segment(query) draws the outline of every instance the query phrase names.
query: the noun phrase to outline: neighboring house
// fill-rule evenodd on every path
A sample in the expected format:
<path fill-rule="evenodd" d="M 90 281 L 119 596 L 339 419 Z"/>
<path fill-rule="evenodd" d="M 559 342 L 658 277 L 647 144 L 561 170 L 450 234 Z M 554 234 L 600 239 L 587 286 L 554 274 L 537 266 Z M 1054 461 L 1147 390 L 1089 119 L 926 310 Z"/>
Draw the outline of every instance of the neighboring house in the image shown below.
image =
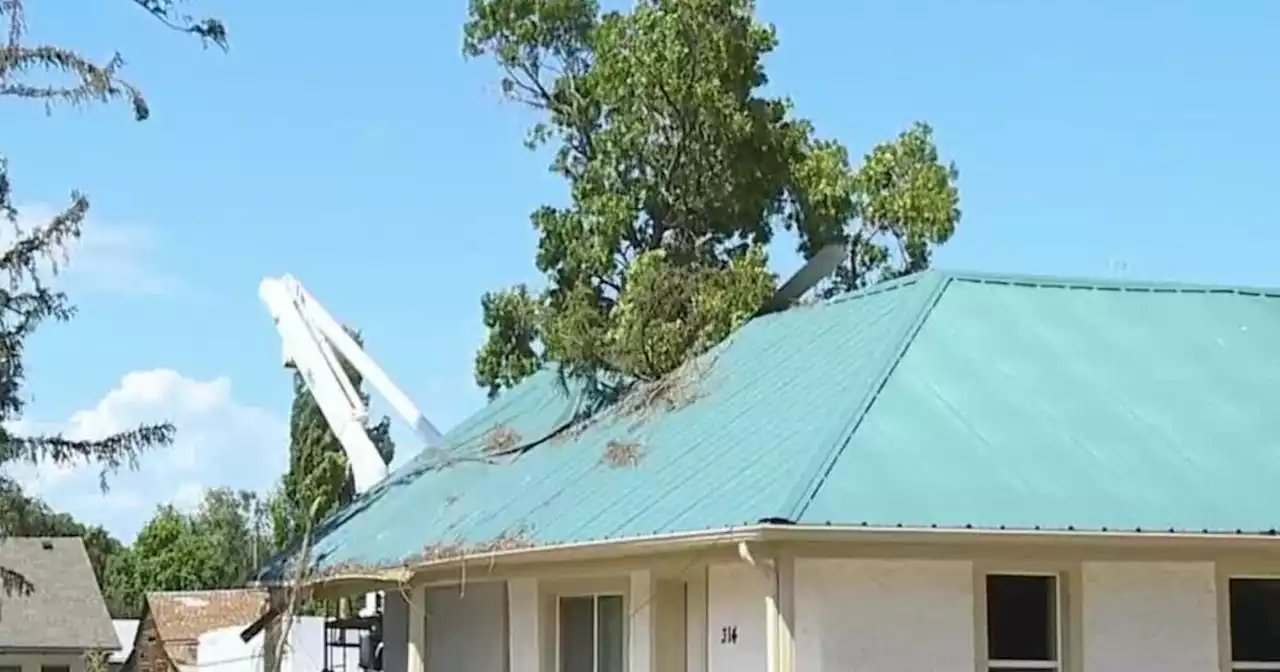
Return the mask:
<path fill-rule="evenodd" d="M 122 669 L 128 672 L 180 672 L 197 667 L 198 638 L 208 632 L 230 626 L 242 626 L 256 620 L 266 609 L 267 595 L 265 591 L 254 589 L 229 589 L 225 590 L 164 592 L 148 593 L 145 598 L 143 612 L 129 656 Z"/>
<path fill-rule="evenodd" d="M 592 399 L 566 390 L 551 371 L 538 374 L 503 395 L 317 530 L 310 584 L 319 595 L 386 589 L 386 669 L 483 672 L 1026 671 L 1082 672 L 1280 670 L 1280 389 L 1280 290 L 927 273 L 755 319 L 686 369 L 575 424 Z M 266 584 L 293 575 L 283 558 L 263 571 Z"/>
<path fill-rule="evenodd" d="M 131 645 L 136 637 L 139 621 L 135 619 L 113 619 L 112 624 L 118 640 L 121 644 L 121 648 L 111 653 L 108 659 L 108 672 L 118 672 L 126 662 L 132 650 Z"/>
<path fill-rule="evenodd" d="M 342 647 L 333 645 L 342 642 L 342 632 L 336 632 L 326 627 L 328 618 L 320 616 L 303 616 L 295 619 L 289 629 L 288 642 L 283 648 L 284 656 L 279 672 L 359 672 L 359 639 L 348 635 L 345 640 L 352 646 Z M 246 642 L 241 635 L 248 622 L 204 633 L 200 638 L 198 661 L 199 672 L 263 672 L 265 636 L 261 632 Z M 326 656 L 326 641 L 330 642 L 330 650 Z"/>
<path fill-rule="evenodd" d="M 0 568 L 23 577 L 32 589 L 31 594 L 0 593 L 0 672 L 84 672 L 88 654 L 103 655 L 120 647 L 83 542 L 78 538 L 35 538 L 9 537 L 0 540 Z"/>

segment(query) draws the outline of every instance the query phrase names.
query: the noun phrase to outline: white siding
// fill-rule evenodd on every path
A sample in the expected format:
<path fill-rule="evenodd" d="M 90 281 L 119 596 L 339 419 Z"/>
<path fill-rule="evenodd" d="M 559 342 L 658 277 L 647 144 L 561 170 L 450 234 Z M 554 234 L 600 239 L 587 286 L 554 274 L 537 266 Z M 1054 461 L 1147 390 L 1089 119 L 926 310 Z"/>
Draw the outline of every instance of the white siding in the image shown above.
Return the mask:
<path fill-rule="evenodd" d="M 1132 672 L 1136 670 L 1159 670 L 1163 672 L 1204 672 L 1218 667 L 1217 609 L 1215 572 L 1213 563 L 1155 563 L 1091 562 L 1083 564 L 1083 621 L 1084 669 L 1090 672 Z"/>
<path fill-rule="evenodd" d="M 973 571 L 971 563 L 959 561 L 798 560 L 796 572 L 796 669 L 811 672 L 842 670 L 909 670 L 913 672 L 973 672 L 975 658 L 974 635 Z"/>

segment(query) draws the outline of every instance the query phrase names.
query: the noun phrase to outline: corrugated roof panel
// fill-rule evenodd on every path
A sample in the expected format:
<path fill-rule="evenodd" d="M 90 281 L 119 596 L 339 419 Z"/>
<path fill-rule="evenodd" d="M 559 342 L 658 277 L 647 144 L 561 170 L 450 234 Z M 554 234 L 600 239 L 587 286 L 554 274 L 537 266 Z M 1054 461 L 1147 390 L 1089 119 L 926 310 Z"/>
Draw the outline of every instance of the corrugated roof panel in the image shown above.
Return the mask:
<path fill-rule="evenodd" d="M 696 400 L 673 410 L 657 405 L 635 415 L 605 409 L 591 421 L 493 465 L 481 461 L 487 437 L 496 426 L 510 430 L 522 444 L 546 437 L 588 406 L 581 394 L 569 394 L 545 371 L 508 392 L 450 433 L 443 450 L 426 451 L 323 527 L 315 542 L 321 566 L 398 562 L 436 544 L 481 544 L 517 531 L 539 545 L 726 527 L 778 518 L 804 523 L 1049 529 L 1270 530 L 1280 519 L 1280 294 L 1264 291 L 930 273 L 751 321 L 691 369 Z M 612 441 L 636 450 L 635 466 L 612 467 L 603 458 Z M 435 466 L 446 456 L 456 461 L 445 469 Z"/>
<path fill-rule="evenodd" d="M 393 474 L 386 484 L 338 515 L 346 521 L 318 535 L 316 550 L 321 566 L 394 562 L 439 542 L 482 543 L 519 528 L 540 544 L 732 526 L 784 515 L 799 486 L 846 428 L 881 373 L 886 360 L 938 281 L 932 277 L 905 280 L 875 292 L 759 318 L 692 366 L 695 401 L 671 411 L 659 406 L 633 415 L 607 410 L 584 430 L 572 430 L 499 465 L 475 462 L 489 430 L 500 425 L 514 430 L 525 443 L 545 435 L 570 417 L 573 403 L 547 371 L 507 393 L 448 435 L 445 449 L 424 454 Z M 614 467 L 602 458 L 611 441 L 631 446 L 638 456 L 634 467 Z M 443 453 L 470 458 L 443 470 L 425 468 Z"/>
<path fill-rule="evenodd" d="M 1280 524 L 1280 404 L 1280 297 L 1222 292 L 1125 289 L 997 283 L 952 279 L 800 521 L 897 525 L 1202 531 L 1269 530 Z"/>

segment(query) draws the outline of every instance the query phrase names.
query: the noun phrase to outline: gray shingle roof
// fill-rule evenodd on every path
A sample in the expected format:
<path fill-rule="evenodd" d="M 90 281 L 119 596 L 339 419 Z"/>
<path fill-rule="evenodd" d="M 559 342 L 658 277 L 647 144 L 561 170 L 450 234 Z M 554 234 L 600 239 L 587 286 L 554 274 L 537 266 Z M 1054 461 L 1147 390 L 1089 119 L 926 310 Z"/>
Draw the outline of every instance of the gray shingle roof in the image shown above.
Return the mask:
<path fill-rule="evenodd" d="M 10 537 L 0 540 L 0 567 L 19 573 L 34 587 L 33 592 L 27 596 L 0 593 L 0 650 L 13 648 L 36 649 L 115 650 L 120 646 L 85 549 L 80 538 L 28 538 Z"/>

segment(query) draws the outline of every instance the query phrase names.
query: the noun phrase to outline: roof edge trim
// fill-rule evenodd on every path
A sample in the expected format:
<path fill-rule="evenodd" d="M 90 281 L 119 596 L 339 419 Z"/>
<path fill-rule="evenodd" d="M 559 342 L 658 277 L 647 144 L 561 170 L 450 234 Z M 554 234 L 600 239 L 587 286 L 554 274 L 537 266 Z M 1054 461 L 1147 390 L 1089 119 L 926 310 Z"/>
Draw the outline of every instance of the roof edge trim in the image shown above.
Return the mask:
<path fill-rule="evenodd" d="M 1192 283 L 1172 281 L 1136 280 L 1009 273 L 948 270 L 939 272 L 952 279 L 966 282 L 995 284 L 1020 285 L 1031 287 L 1112 290 L 1143 292 L 1166 292 L 1234 294 L 1280 298 L 1280 287 L 1270 287 L 1243 285 Z"/>
<path fill-rule="evenodd" d="M 1152 548 L 1195 548 L 1231 546 L 1264 546 L 1271 550 L 1280 549 L 1280 534 L 1265 532 L 1236 532 L 1038 529 L 847 525 L 799 525 L 758 524 L 746 526 L 569 543 L 487 553 L 392 568 L 379 580 L 368 571 L 319 577 L 304 584 L 313 589 L 346 583 L 358 587 L 358 592 L 376 588 L 375 583 L 385 588 L 409 583 L 417 573 L 453 568 L 482 557 L 492 564 L 519 565 L 548 562 L 566 562 L 630 557 L 660 553 L 701 550 L 709 547 L 756 542 L 838 542 L 880 544 L 935 544 L 941 546 L 962 544 L 1054 544 L 1115 545 Z M 258 582 L 259 587 L 282 588 L 292 582 Z"/>
<path fill-rule="evenodd" d="M 943 279 L 951 275 L 947 273 L 936 269 L 927 269 L 921 271 L 877 283 L 858 289 L 845 292 L 817 302 L 817 306 L 825 306 L 834 305 L 896 290 L 908 286 L 933 279 Z"/>
<path fill-rule="evenodd" d="M 1268 532 L 1248 533 L 1244 532 L 1163 531 L 1052 529 L 904 527 L 890 527 L 851 525 L 812 525 L 761 525 L 758 530 L 761 539 L 771 541 L 841 541 L 874 543 L 999 543 L 1022 544 L 1052 543 L 1110 544 L 1164 546 L 1245 545 L 1267 544 L 1271 549 L 1280 548 L 1280 535 Z"/>
<path fill-rule="evenodd" d="M 950 275 L 926 271 L 914 277 L 916 282 L 932 282 L 933 286 L 914 309 L 914 313 L 893 338 L 892 349 L 881 364 L 880 369 L 846 425 L 842 428 L 830 447 L 821 450 L 814 461 L 806 470 L 796 489 L 785 503 L 781 518 L 793 521 L 799 521 L 855 433 L 937 303 L 952 280 Z M 903 282 L 894 286 L 899 289 L 911 283 Z"/>
<path fill-rule="evenodd" d="M 389 566 L 385 569 L 358 569 L 316 577 L 306 582 L 310 586 L 317 587 L 335 583 L 350 582 L 368 585 L 374 583 L 393 585 L 406 583 L 416 572 L 454 566 L 481 559 L 491 563 L 499 561 L 527 562 L 568 561 L 577 559 L 632 555 L 647 552 L 676 552 L 687 549 L 698 549 L 713 545 L 756 540 L 762 525 L 753 525 L 646 535 L 552 544 L 498 551 L 485 552 L 414 564 Z M 255 586 L 262 588 L 287 586 L 293 582 L 272 578 L 254 582 Z"/>

